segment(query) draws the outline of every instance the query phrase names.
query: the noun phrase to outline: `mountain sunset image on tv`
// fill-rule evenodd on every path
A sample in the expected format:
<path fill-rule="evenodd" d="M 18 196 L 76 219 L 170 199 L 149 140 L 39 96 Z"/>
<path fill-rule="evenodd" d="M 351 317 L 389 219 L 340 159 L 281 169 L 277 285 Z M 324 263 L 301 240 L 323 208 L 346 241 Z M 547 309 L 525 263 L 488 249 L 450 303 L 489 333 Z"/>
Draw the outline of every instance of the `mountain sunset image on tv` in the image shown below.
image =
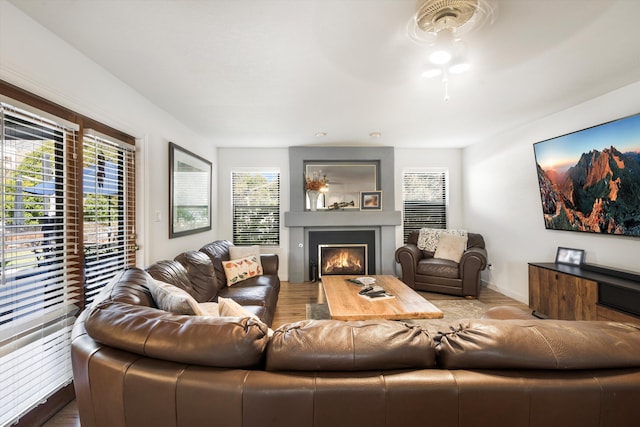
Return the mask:
<path fill-rule="evenodd" d="M 533 144 L 545 226 L 548 229 L 634 236 L 640 236 L 640 114 L 638 114 Z"/>

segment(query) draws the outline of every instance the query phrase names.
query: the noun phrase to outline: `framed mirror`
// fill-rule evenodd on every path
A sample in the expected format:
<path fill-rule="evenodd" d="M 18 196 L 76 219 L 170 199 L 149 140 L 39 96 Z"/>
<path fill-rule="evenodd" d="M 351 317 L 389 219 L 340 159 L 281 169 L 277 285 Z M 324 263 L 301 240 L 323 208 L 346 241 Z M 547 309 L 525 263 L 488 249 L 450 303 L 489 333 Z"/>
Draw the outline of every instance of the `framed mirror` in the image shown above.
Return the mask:
<path fill-rule="evenodd" d="M 169 143 L 170 177 L 170 206 L 169 237 L 173 238 L 208 230 L 212 229 L 211 219 L 212 163 L 180 147 L 173 143 Z"/>
<path fill-rule="evenodd" d="M 317 162 L 307 161 L 305 165 L 305 179 L 314 177 L 326 180 L 326 184 L 320 193 L 317 203 L 317 209 L 360 209 L 360 192 L 365 191 L 374 191 L 378 189 L 378 173 L 379 167 L 378 162 L 359 162 L 355 161 L 335 162 Z M 310 209 L 310 200 L 307 194 L 305 209 Z"/>

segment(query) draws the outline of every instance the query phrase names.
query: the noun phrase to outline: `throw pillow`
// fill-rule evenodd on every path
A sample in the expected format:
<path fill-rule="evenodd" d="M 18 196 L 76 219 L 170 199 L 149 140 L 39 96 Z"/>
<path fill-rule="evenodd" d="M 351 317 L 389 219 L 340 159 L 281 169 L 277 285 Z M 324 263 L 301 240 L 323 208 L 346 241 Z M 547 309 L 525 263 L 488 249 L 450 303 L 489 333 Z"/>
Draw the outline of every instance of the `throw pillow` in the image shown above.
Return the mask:
<path fill-rule="evenodd" d="M 154 301 L 159 309 L 178 314 L 195 315 L 199 309 L 197 301 L 192 296 L 182 289 L 174 285 L 153 279 L 146 282 L 149 283 L 149 290 Z"/>
<path fill-rule="evenodd" d="M 239 259 L 244 258 L 251 256 L 255 256 L 261 268 L 260 249 L 260 245 L 242 246 L 233 246 L 233 245 L 229 247 L 229 256 L 231 260 Z"/>
<path fill-rule="evenodd" d="M 419 249 L 424 250 L 431 252 L 435 252 L 438 242 L 439 236 L 442 230 L 436 229 L 426 228 L 422 228 L 419 232 L 418 240 L 417 245 Z"/>
<path fill-rule="evenodd" d="M 220 316 L 227 317 L 252 317 L 257 318 L 257 316 L 247 310 L 239 304 L 234 300 L 229 298 L 218 297 L 218 303 Z"/>
<path fill-rule="evenodd" d="M 249 317 L 255 319 L 261 323 L 263 322 L 254 314 L 247 310 L 235 301 L 229 298 L 218 297 L 218 303 L 220 316 L 227 317 L 243 317 L 241 318 Z M 267 328 L 267 333 L 270 338 L 273 334 L 273 330 L 271 328 Z"/>
<path fill-rule="evenodd" d="M 443 233 L 440 236 L 439 242 L 434 255 L 435 258 L 446 259 L 453 261 L 457 263 L 460 262 L 461 257 L 465 250 L 468 238 L 465 236 L 459 236 Z"/>
<path fill-rule="evenodd" d="M 229 261 L 224 261 L 223 266 L 227 280 L 227 286 L 231 286 L 249 278 L 262 275 L 262 267 L 259 263 L 256 256 L 252 255 L 245 258 L 237 259 L 233 259 Z"/>
<path fill-rule="evenodd" d="M 198 310 L 197 315 L 216 317 L 220 317 L 219 304 L 214 302 L 206 302 L 204 303 L 199 303 L 197 306 Z"/>

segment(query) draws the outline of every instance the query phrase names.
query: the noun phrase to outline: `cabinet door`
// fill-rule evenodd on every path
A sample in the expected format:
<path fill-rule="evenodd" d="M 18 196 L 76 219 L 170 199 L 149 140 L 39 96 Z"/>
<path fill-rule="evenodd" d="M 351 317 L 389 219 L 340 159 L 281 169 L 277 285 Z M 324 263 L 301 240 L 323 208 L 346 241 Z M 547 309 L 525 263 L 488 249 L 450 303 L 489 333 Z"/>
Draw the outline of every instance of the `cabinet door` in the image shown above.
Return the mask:
<path fill-rule="evenodd" d="M 529 307 L 536 311 L 552 318 L 558 318 L 558 302 L 557 273 L 547 269 L 534 266 L 529 266 Z"/>
<path fill-rule="evenodd" d="M 557 273 L 558 307 L 558 319 L 565 320 L 597 320 L 596 306 L 597 300 L 597 282 L 592 281 L 560 273 Z"/>

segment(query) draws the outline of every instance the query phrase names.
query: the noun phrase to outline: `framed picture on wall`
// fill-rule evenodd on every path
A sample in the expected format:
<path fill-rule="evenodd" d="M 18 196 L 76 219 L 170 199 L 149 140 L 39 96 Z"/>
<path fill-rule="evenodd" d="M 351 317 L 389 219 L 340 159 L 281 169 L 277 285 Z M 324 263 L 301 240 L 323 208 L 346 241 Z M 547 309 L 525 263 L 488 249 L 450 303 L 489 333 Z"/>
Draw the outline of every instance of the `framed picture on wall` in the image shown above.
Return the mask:
<path fill-rule="evenodd" d="M 382 210 L 382 191 L 361 191 L 360 194 L 360 210 Z"/>
<path fill-rule="evenodd" d="M 557 247 L 556 263 L 572 265 L 579 266 L 583 263 L 585 254 L 584 250 L 561 247 Z"/>
<path fill-rule="evenodd" d="M 169 237 L 173 238 L 205 231 L 212 229 L 211 211 L 212 163 L 197 155 L 173 143 L 169 143 L 170 196 L 169 194 L 170 205 Z"/>

